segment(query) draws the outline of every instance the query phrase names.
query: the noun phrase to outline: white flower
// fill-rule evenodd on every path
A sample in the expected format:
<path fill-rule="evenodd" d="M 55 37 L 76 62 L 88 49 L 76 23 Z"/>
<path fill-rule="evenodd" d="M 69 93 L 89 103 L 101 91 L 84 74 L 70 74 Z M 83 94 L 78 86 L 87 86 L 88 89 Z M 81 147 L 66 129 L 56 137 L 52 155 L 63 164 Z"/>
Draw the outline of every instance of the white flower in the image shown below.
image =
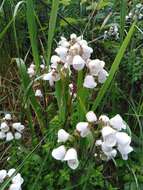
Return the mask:
<path fill-rule="evenodd" d="M 110 119 L 110 125 L 115 129 L 119 131 L 122 129 L 126 129 L 126 126 L 123 120 L 119 114 L 117 114 L 117 115 Z"/>
<path fill-rule="evenodd" d="M 51 67 L 56 69 L 58 64 L 61 60 L 59 56 L 55 55 L 54 54 L 51 58 L 51 63 L 52 63 Z"/>
<path fill-rule="evenodd" d="M 125 146 L 130 144 L 131 142 L 131 138 L 127 133 L 123 132 L 117 132 L 116 135 L 117 143 L 120 145 Z"/>
<path fill-rule="evenodd" d="M 95 81 L 93 76 L 91 75 L 87 75 L 84 80 L 83 86 L 86 88 L 92 89 L 96 87 L 97 85 L 97 83 Z"/>
<path fill-rule="evenodd" d="M 81 137 L 86 137 L 90 132 L 90 130 L 88 126 L 89 125 L 88 122 L 79 122 L 76 126 L 76 130 L 79 132 Z"/>
<path fill-rule="evenodd" d="M 18 132 L 17 131 L 14 135 L 15 139 L 17 140 L 21 139 L 22 135 Z"/>
<path fill-rule="evenodd" d="M 52 153 L 52 157 L 56 159 L 57 160 L 63 160 L 65 156 L 66 152 L 66 149 L 64 145 L 62 145 L 57 148 L 53 149 Z"/>
<path fill-rule="evenodd" d="M 51 87 L 52 86 L 53 86 L 55 81 L 56 81 L 60 80 L 60 76 L 57 71 L 53 70 L 48 73 L 43 75 L 43 80 L 48 80 Z"/>
<path fill-rule="evenodd" d="M 91 122 L 96 122 L 97 120 L 97 118 L 94 112 L 93 111 L 89 111 L 86 115 L 86 117 L 87 121 L 93 123 Z"/>
<path fill-rule="evenodd" d="M 19 184 L 11 184 L 9 188 L 9 190 L 22 190 L 21 187 L 21 185 Z"/>
<path fill-rule="evenodd" d="M 87 60 L 87 58 L 88 60 L 93 52 L 93 49 L 90 47 L 84 44 L 82 46 L 83 53 L 82 57 Z"/>
<path fill-rule="evenodd" d="M 6 136 L 6 134 L 4 132 L 0 131 L 0 139 L 4 139 Z"/>
<path fill-rule="evenodd" d="M 12 133 L 10 132 L 9 131 L 6 135 L 6 141 L 8 142 L 14 139 L 14 137 Z"/>
<path fill-rule="evenodd" d="M 70 45 L 70 44 L 65 37 L 61 37 L 61 39 L 58 44 L 61 46 L 68 48 Z"/>
<path fill-rule="evenodd" d="M 69 138 L 70 137 L 69 133 L 67 133 L 64 129 L 60 129 L 58 132 L 58 142 L 66 142 Z"/>
<path fill-rule="evenodd" d="M 15 122 L 17 123 L 13 123 L 12 126 L 14 129 L 21 133 L 24 129 L 25 128 L 24 125 L 23 125 L 19 122 Z"/>
<path fill-rule="evenodd" d="M 115 137 L 116 133 L 116 130 L 113 129 L 109 126 L 105 126 L 104 128 L 103 126 L 102 132 L 101 130 L 103 139 L 107 146 L 111 146 L 111 147 L 115 146 L 116 142 L 116 135 Z"/>
<path fill-rule="evenodd" d="M 6 122 L 2 122 L 0 128 L 2 132 L 8 132 L 9 131 L 9 127 Z"/>
<path fill-rule="evenodd" d="M 45 64 L 40 64 L 40 67 L 43 71 L 46 67 Z"/>
<path fill-rule="evenodd" d="M 69 148 L 71 149 L 68 149 L 64 158 L 64 161 L 67 161 L 69 167 L 74 170 L 75 169 L 78 167 L 79 163 L 77 156 L 77 151 L 73 148 Z"/>
<path fill-rule="evenodd" d="M 31 65 L 30 63 L 30 68 L 31 68 L 35 69 L 35 65 L 32 63 Z"/>
<path fill-rule="evenodd" d="M 11 114 L 6 114 L 4 118 L 6 120 L 11 120 L 12 119 Z"/>
<path fill-rule="evenodd" d="M 107 71 L 103 69 L 100 71 L 99 70 L 98 77 L 98 82 L 100 83 L 104 83 L 108 76 L 109 75 Z"/>
<path fill-rule="evenodd" d="M 0 170 L 0 183 L 4 183 L 3 182 L 7 175 L 7 171 L 5 170 Z"/>
<path fill-rule="evenodd" d="M 123 160 L 127 160 L 128 158 L 128 154 L 133 151 L 133 149 L 130 145 L 122 146 L 118 145 L 118 149 L 122 156 Z"/>
<path fill-rule="evenodd" d="M 32 77 L 35 75 L 35 71 L 34 68 L 30 67 L 29 67 L 27 71 L 27 72 L 31 78 Z"/>
<path fill-rule="evenodd" d="M 17 175 L 12 178 L 12 183 L 15 184 L 20 184 L 21 185 L 24 181 L 24 179 L 22 178 L 20 173 L 17 174 Z"/>
<path fill-rule="evenodd" d="M 117 153 L 117 150 L 112 148 L 111 146 L 108 146 L 104 141 L 101 146 L 102 148 L 102 150 L 107 157 L 107 160 L 109 160 L 115 157 L 116 157 Z"/>
<path fill-rule="evenodd" d="M 9 170 L 7 174 L 10 178 L 14 173 L 15 173 L 16 169 L 13 168 Z"/>
<path fill-rule="evenodd" d="M 99 118 L 99 123 L 100 121 L 102 125 L 103 124 L 105 126 L 109 124 L 109 119 L 110 121 L 109 117 L 108 117 L 105 115 L 101 115 Z"/>
<path fill-rule="evenodd" d="M 72 64 L 74 69 L 80 71 L 78 70 L 82 70 L 83 69 L 85 65 L 85 61 L 80 57 L 82 56 L 76 55 L 75 55 L 73 59 L 73 63 Z"/>
<path fill-rule="evenodd" d="M 105 64 L 105 62 L 98 59 L 94 59 L 96 60 L 91 60 L 88 64 L 88 65 L 91 75 L 97 76 L 100 71 L 104 69 L 103 68 Z"/>
<path fill-rule="evenodd" d="M 39 89 L 37 89 L 35 93 L 35 96 L 38 97 L 42 97 L 43 96 L 41 90 Z"/>
<path fill-rule="evenodd" d="M 62 61 L 65 61 L 65 57 L 66 59 L 68 49 L 66 47 L 60 46 L 59 47 L 55 49 L 55 52 L 58 54 Z"/>
<path fill-rule="evenodd" d="M 70 39 L 72 40 L 76 40 L 77 39 L 77 35 L 73 33 L 73 34 L 70 35 Z"/>
<path fill-rule="evenodd" d="M 100 140 L 96 140 L 95 145 L 97 146 L 101 146 L 103 142 L 101 141 L 103 140 L 98 139 Z"/>

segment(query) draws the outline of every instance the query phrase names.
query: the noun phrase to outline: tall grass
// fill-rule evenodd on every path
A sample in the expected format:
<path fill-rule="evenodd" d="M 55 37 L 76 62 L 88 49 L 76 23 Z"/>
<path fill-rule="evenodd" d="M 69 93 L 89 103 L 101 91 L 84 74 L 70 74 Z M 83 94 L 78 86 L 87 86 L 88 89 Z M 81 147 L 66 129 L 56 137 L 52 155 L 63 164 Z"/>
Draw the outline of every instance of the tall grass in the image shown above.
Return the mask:
<path fill-rule="evenodd" d="M 37 28 L 35 16 L 34 1 L 32 0 L 27 0 L 26 3 L 27 4 L 26 9 L 27 21 L 29 32 L 30 40 L 32 48 L 32 53 L 34 60 L 34 64 L 35 62 L 37 72 L 38 72 L 40 65 L 39 55 L 38 46 L 38 40 L 37 42 L 38 37 L 37 32 Z"/>

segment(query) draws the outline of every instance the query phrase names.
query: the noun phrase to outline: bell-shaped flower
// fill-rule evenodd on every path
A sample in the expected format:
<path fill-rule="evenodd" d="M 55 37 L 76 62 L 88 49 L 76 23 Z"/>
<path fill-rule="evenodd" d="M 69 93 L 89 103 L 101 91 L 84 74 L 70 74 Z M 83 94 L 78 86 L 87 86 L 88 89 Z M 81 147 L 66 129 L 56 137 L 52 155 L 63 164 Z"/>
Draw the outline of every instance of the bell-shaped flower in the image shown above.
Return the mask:
<path fill-rule="evenodd" d="M 110 119 L 110 125 L 115 129 L 119 131 L 123 129 L 126 129 L 126 126 L 122 118 L 118 113 L 117 115 Z"/>
<path fill-rule="evenodd" d="M 67 55 L 68 49 L 66 47 L 60 46 L 59 47 L 55 49 L 55 51 L 59 56 L 62 61 L 65 61 Z"/>
<path fill-rule="evenodd" d="M 74 56 L 73 60 L 72 65 L 74 69 L 79 71 L 83 69 L 85 65 L 85 61 L 80 57 L 82 56 L 77 55 L 75 56 Z"/>
<path fill-rule="evenodd" d="M 87 121 L 92 123 L 97 121 L 97 118 L 94 112 L 93 111 L 89 111 L 86 115 L 86 117 Z"/>
<path fill-rule="evenodd" d="M 38 97 L 43 97 L 43 95 L 40 89 L 36 89 L 35 96 Z"/>
<path fill-rule="evenodd" d="M 15 139 L 17 140 L 21 139 L 22 136 L 21 133 L 17 132 L 14 134 Z"/>
<path fill-rule="evenodd" d="M 0 126 L 1 131 L 4 132 L 8 132 L 9 131 L 9 127 L 6 122 L 2 122 Z"/>
<path fill-rule="evenodd" d="M 4 183 L 3 182 L 7 175 L 7 171 L 5 170 L 0 170 L 0 183 Z"/>
<path fill-rule="evenodd" d="M 24 180 L 21 176 L 21 174 L 19 173 L 12 178 L 12 183 L 15 184 L 21 184 L 19 185 L 23 184 Z"/>
<path fill-rule="evenodd" d="M 105 62 L 98 59 L 94 59 L 96 60 L 91 60 L 88 64 L 88 65 L 91 75 L 98 76 L 98 74 L 102 69 L 103 71 L 103 68 L 105 64 Z"/>
<path fill-rule="evenodd" d="M 99 118 L 99 122 L 104 126 L 110 125 L 109 124 L 109 120 L 110 120 L 108 116 L 104 115 L 101 115 Z"/>
<path fill-rule="evenodd" d="M 13 132 L 8 132 L 6 135 L 6 141 L 8 142 L 14 139 L 14 137 L 12 133 Z"/>
<path fill-rule="evenodd" d="M 73 148 L 69 148 L 71 149 L 68 149 L 64 158 L 64 161 L 67 161 L 69 167 L 74 170 L 75 169 L 78 167 L 79 163 L 77 156 L 77 151 Z"/>
<path fill-rule="evenodd" d="M 97 83 L 95 81 L 93 76 L 91 75 L 87 75 L 84 80 L 83 86 L 86 88 L 92 89 L 96 87 L 97 85 Z"/>
<path fill-rule="evenodd" d="M 53 55 L 51 58 L 51 63 L 52 63 L 51 67 L 57 69 L 58 63 L 62 62 L 61 61 L 60 57 L 56 55 Z"/>
<path fill-rule="evenodd" d="M 0 139 L 5 139 L 6 135 L 4 132 L 0 131 Z"/>
<path fill-rule="evenodd" d="M 15 173 L 16 169 L 13 168 L 7 171 L 9 172 L 6 174 L 10 177 Z"/>
<path fill-rule="evenodd" d="M 130 144 L 131 142 L 131 138 L 127 133 L 123 132 L 117 132 L 116 135 L 116 139 L 118 144 L 122 146 L 125 146 Z"/>
<path fill-rule="evenodd" d="M 107 144 L 108 143 L 104 142 L 101 144 L 102 150 L 104 153 L 108 153 L 108 152 L 112 151 L 112 147 L 107 145 Z"/>
<path fill-rule="evenodd" d="M 5 114 L 5 115 L 4 119 L 7 120 L 11 120 L 12 119 L 11 114 Z"/>
<path fill-rule="evenodd" d="M 21 133 L 24 129 L 26 127 L 19 122 L 15 122 L 17 123 L 13 123 L 12 126 L 16 131 L 20 132 Z"/>
<path fill-rule="evenodd" d="M 79 132 L 81 137 L 86 137 L 90 132 L 89 126 L 88 122 L 79 122 L 76 126 L 76 130 Z"/>
<path fill-rule="evenodd" d="M 103 83 L 105 82 L 109 74 L 108 73 L 105 69 L 103 69 L 99 71 L 98 76 L 98 82 L 102 84 Z"/>
<path fill-rule="evenodd" d="M 112 147 L 116 145 L 116 130 L 113 129 L 109 126 L 105 126 L 104 128 L 103 126 L 102 132 L 101 130 L 103 139 L 107 146 Z"/>
<path fill-rule="evenodd" d="M 58 142 L 65 142 L 69 139 L 70 135 L 70 134 L 65 131 L 64 129 L 60 129 L 58 132 Z"/>
<path fill-rule="evenodd" d="M 128 158 L 128 154 L 132 152 L 133 150 L 133 148 L 129 145 L 124 146 L 118 145 L 118 149 L 122 156 L 123 161 L 124 160 L 127 160 Z"/>
<path fill-rule="evenodd" d="M 64 145 L 62 145 L 57 148 L 53 149 L 52 153 L 52 157 L 56 159 L 57 160 L 63 160 L 65 156 L 66 152 L 66 149 Z"/>
<path fill-rule="evenodd" d="M 87 45 L 83 44 L 82 45 L 82 49 L 83 53 L 82 57 L 86 60 L 90 58 L 92 53 L 93 53 L 93 49 Z"/>
<path fill-rule="evenodd" d="M 61 46 L 68 48 L 70 45 L 70 44 L 65 37 L 61 37 L 61 39 L 58 44 Z"/>
<path fill-rule="evenodd" d="M 19 184 L 11 184 L 9 188 L 9 190 L 22 190 L 21 187 L 21 185 Z"/>
<path fill-rule="evenodd" d="M 102 148 L 102 150 L 107 157 L 107 160 L 109 160 L 115 157 L 116 157 L 117 153 L 117 150 L 112 148 L 111 146 L 108 146 L 104 141 L 101 146 Z"/>

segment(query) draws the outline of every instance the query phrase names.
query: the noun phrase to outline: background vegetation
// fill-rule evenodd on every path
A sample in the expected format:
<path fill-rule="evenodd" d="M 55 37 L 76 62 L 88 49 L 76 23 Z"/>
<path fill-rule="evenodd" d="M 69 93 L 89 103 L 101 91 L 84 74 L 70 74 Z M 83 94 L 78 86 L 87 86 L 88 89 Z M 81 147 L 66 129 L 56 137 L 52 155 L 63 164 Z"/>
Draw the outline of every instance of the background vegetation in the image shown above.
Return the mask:
<path fill-rule="evenodd" d="M 94 158 L 90 160 L 86 166 L 76 171 L 72 171 L 68 168 L 57 162 L 55 162 L 51 156 L 51 150 L 55 146 L 57 130 L 61 128 L 62 124 L 59 120 L 56 111 L 56 101 L 51 95 L 52 91 L 47 90 L 44 104 L 42 108 L 32 94 L 32 90 L 29 86 L 29 81 L 25 71 L 25 67 L 21 68 L 18 59 L 14 61 L 14 58 L 23 58 L 27 68 L 34 59 L 38 71 L 40 61 L 39 56 L 43 55 L 47 64 L 49 64 L 50 55 L 53 51 L 60 36 L 68 37 L 72 33 L 79 35 L 83 34 L 94 50 L 93 55 L 105 61 L 109 71 L 115 58 L 118 53 L 123 41 L 134 21 L 127 23 L 125 17 L 141 1 L 113 0 L 108 1 L 106 0 L 95 1 L 91 0 L 60 0 L 62 1 L 55 0 L 51 1 L 45 0 L 29 0 L 25 1 L 11 0 L 2 0 L 0 3 L 0 111 L 1 115 L 9 111 L 18 117 L 26 126 L 24 137 L 21 142 L 5 143 L 0 143 L 0 169 L 15 166 L 22 173 L 25 181 L 23 187 L 24 190 L 40 190 L 45 189 L 49 190 L 90 189 L 112 190 L 119 189 L 130 190 L 143 189 L 143 91 L 143 30 L 142 32 L 143 24 L 142 20 L 137 20 L 135 24 L 134 31 L 128 46 L 122 58 L 121 54 L 116 58 L 122 59 L 119 67 L 115 69 L 116 72 L 110 85 L 104 92 L 104 96 L 100 102 L 96 110 L 97 114 L 106 113 L 112 116 L 117 113 L 121 114 L 130 126 L 132 133 L 134 151 L 127 162 L 121 160 L 120 158 L 116 159 L 116 164 L 111 161 L 107 163 L 101 161 L 97 163 Z M 118 40 L 112 39 L 104 39 L 104 31 L 109 29 L 114 22 L 118 25 L 120 36 Z M 47 89 L 47 84 L 42 84 L 43 88 Z M 74 119 L 74 115 L 73 124 L 77 122 Z M 0 189 L 5 189 L 4 185 Z M 94 101 L 97 94 L 95 93 Z M 8 156 L 10 158 L 7 162 Z"/>

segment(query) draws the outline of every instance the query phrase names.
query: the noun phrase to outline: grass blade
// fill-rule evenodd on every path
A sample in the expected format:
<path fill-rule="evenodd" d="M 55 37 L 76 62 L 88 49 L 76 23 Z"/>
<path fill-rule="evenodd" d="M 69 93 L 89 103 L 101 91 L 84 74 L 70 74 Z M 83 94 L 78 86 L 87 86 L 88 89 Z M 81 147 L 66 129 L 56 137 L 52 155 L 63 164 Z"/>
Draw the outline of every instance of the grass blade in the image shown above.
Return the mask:
<path fill-rule="evenodd" d="M 35 20 L 34 5 L 33 0 L 27 0 L 27 8 L 26 12 L 27 18 L 28 27 L 30 39 L 31 44 L 32 48 L 32 52 L 34 60 L 36 66 L 36 70 L 38 71 L 40 66 L 40 62 L 38 49 L 37 34 L 36 19 Z"/>
<path fill-rule="evenodd" d="M 4 28 L 2 31 L 1 33 L 0 31 L 0 40 L 2 40 L 2 39 L 11 25 L 15 19 L 15 17 L 16 17 L 21 5 L 24 3 L 25 3 L 25 1 L 21 1 L 17 3 L 15 7 L 13 16 L 6 26 Z M 0 6 L 0 8 L 1 8 L 1 7 Z"/>
<path fill-rule="evenodd" d="M 127 2 L 126 0 L 121 0 L 120 16 L 120 29 L 121 43 L 123 42 L 124 35 L 125 21 L 126 14 Z"/>
<path fill-rule="evenodd" d="M 56 23 L 58 10 L 59 4 L 59 0 L 53 0 L 52 2 L 52 6 L 50 18 L 49 24 L 48 37 L 48 42 L 47 47 L 48 45 L 47 49 L 48 47 L 47 52 L 47 58 L 46 63 L 47 61 L 47 66 L 49 66 L 49 65 L 51 54 L 52 45 L 54 34 Z"/>
<path fill-rule="evenodd" d="M 99 105 L 101 101 L 109 87 L 111 83 L 116 72 L 117 71 L 122 58 L 123 58 L 124 54 L 129 43 L 134 32 L 135 24 L 135 22 L 134 22 L 131 27 L 126 37 L 123 42 L 117 55 L 114 61 L 110 70 L 109 75 L 106 81 L 101 88 L 94 103 L 92 107 L 92 111 L 93 110 L 95 111 Z"/>

